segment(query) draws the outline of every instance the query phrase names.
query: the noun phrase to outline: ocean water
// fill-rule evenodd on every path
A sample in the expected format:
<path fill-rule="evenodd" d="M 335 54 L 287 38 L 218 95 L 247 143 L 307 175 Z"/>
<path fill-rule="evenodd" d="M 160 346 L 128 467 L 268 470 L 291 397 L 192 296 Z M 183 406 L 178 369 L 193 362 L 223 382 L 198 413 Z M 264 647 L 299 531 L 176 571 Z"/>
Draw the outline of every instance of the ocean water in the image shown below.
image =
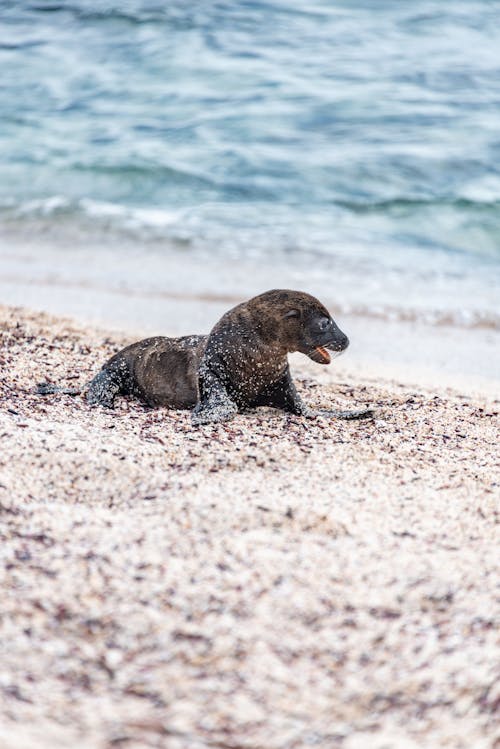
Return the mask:
<path fill-rule="evenodd" d="M 200 257 L 258 267 L 259 277 L 288 278 L 292 267 L 299 286 L 321 290 L 353 309 L 390 310 L 397 315 L 419 314 L 467 325 L 500 325 L 500 2 L 486 0 L 389 2 L 383 0 L 197 1 L 25 0 L 0 3 L 0 223 L 11 234 L 73 232 L 126 253 L 131 243 L 144 254 L 176 255 L 199 266 Z M 206 280 L 215 292 L 218 278 Z"/>

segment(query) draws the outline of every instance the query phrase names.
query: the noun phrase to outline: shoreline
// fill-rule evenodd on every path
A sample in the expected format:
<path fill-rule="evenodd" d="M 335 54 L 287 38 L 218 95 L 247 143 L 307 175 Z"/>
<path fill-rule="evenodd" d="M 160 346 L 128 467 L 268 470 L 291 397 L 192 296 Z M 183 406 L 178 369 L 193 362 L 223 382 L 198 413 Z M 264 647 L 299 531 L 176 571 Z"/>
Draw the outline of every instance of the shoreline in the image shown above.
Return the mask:
<path fill-rule="evenodd" d="M 322 381 L 332 383 L 339 379 L 403 385 L 437 392 L 447 389 L 469 395 L 484 396 L 494 401 L 500 393 L 500 331 L 484 330 L 467 330 L 409 322 L 383 320 L 345 315 L 334 318 L 351 339 L 346 352 L 327 367 L 318 367 L 299 354 L 290 355 L 291 366 L 308 371 Z M 85 293 L 92 301 L 81 301 L 70 286 L 61 286 L 55 295 L 51 286 L 47 293 L 39 293 L 43 287 L 35 286 L 36 292 L 29 295 L 30 304 L 26 307 L 18 302 L 29 297 L 25 287 L 18 286 L 9 296 L 0 280 L 0 291 L 10 304 L 28 313 L 44 313 L 66 319 L 76 325 L 111 331 L 119 338 L 131 342 L 153 335 L 174 336 L 208 332 L 223 313 L 246 297 L 234 296 L 229 304 L 226 299 L 174 296 L 162 299 L 157 303 L 148 295 L 139 298 L 118 292 Z"/>
<path fill-rule="evenodd" d="M 155 745 L 178 749 L 212 746 L 283 749 L 314 743 L 336 749 L 430 747 L 494 749 L 498 686 L 498 611 L 495 600 L 498 571 L 498 406 L 485 397 L 457 394 L 444 388 L 429 392 L 401 384 L 332 375 L 302 357 L 293 361 L 298 386 L 305 400 L 315 406 L 350 408 L 373 404 L 377 411 L 375 422 L 310 421 L 262 408 L 222 425 L 192 429 L 188 412 L 145 409 L 138 401 L 122 399 L 115 411 L 89 408 L 81 397 L 33 395 L 33 384 L 41 379 L 82 384 L 127 337 L 48 315 L 0 306 L 1 359 L 0 386 L 0 505 L 4 575 L 0 585 L 4 633 L 8 641 L 0 676 L 0 743 L 7 749 L 57 749 Z"/>
<path fill-rule="evenodd" d="M 86 246 L 83 237 L 77 236 L 70 250 L 69 239 L 38 236 L 19 238 L 8 234 L 1 237 L 0 264 L 0 302 L 22 306 L 77 320 L 82 324 L 123 332 L 131 340 L 153 335 L 182 335 L 208 332 L 221 315 L 236 303 L 269 288 L 299 288 L 316 296 L 331 309 L 337 322 L 350 338 L 351 344 L 345 355 L 328 368 L 333 377 L 381 379 L 389 384 L 394 381 L 431 389 L 449 387 L 465 393 L 498 397 L 500 381 L 500 328 L 429 323 L 424 314 L 401 310 L 392 316 L 390 309 L 364 308 L 353 301 L 350 305 L 341 299 L 349 295 L 349 289 L 337 283 L 326 287 L 320 272 L 312 267 L 306 281 L 298 268 L 248 263 L 238 258 L 217 259 L 175 250 L 168 252 L 145 251 L 127 240 L 122 251 L 105 243 Z M 442 311 L 434 320 L 446 321 L 448 313 Z"/>

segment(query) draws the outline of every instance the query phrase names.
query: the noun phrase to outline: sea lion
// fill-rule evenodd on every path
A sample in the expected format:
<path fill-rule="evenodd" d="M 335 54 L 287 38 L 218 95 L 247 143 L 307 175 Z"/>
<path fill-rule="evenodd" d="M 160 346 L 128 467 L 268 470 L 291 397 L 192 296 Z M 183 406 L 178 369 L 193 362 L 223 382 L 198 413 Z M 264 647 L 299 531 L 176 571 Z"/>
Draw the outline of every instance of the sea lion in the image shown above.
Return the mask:
<path fill-rule="evenodd" d="M 259 295 L 229 310 L 214 327 L 208 336 L 193 335 L 180 338 L 154 337 L 130 345 L 111 357 L 88 385 L 87 400 L 89 404 L 113 407 L 116 395 L 134 395 L 150 405 L 179 409 L 192 409 L 192 420 L 194 424 L 226 421 L 245 409 L 261 406 L 269 406 L 307 417 L 328 416 L 346 419 L 367 418 L 373 415 L 370 409 L 354 411 L 313 411 L 301 399 L 291 378 L 287 355 L 292 352 L 301 352 L 319 364 L 330 364 L 332 351 L 336 356 L 347 348 L 349 340 L 336 324 L 325 307 L 314 297 L 303 292 L 288 290 L 272 290 Z M 58 391 L 76 394 L 77 390 L 56 388 L 50 385 L 40 385 L 38 392 L 45 394 Z"/>

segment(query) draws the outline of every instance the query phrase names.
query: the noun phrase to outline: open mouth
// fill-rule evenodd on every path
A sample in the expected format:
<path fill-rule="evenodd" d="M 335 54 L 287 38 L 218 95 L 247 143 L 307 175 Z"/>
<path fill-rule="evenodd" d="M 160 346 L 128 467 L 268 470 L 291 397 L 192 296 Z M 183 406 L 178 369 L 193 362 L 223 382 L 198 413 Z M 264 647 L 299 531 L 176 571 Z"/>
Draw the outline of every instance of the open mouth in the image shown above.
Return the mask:
<path fill-rule="evenodd" d="M 329 364 L 331 361 L 331 357 L 329 353 L 324 347 L 319 346 L 315 348 L 315 350 L 319 355 L 321 357 L 321 361 L 326 364 Z"/>
<path fill-rule="evenodd" d="M 326 365 L 330 364 L 333 359 L 341 355 L 342 351 L 335 350 L 337 351 L 328 350 L 322 346 L 318 346 L 312 349 L 308 355 L 310 359 L 311 359 L 317 363 Z"/>
<path fill-rule="evenodd" d="M 331 361 L 331 355 L 329 351 L 325 347 L 321 346 L 317 346 L 308 353 L 309 358 L 317 363 L 322 364 L 329 364 Z"/>

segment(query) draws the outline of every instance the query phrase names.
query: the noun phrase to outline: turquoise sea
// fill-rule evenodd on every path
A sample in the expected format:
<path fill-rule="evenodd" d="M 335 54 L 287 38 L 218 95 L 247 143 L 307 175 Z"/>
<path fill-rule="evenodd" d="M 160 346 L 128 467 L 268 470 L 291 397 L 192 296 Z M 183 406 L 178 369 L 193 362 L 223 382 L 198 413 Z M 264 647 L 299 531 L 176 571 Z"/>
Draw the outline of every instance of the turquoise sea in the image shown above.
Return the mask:
<path fill-rule="evenodd" d="M 246 1 L 44 0 L 10 2 L 0 1 L 0 224 L 12 234 L 30 231 L 87 233 L 121 252 L 120 237 L 147 252 L 212 257 L 273 268 L 296 266 L 306 285 L 311 271 L 334 296 L 379 308 L 439 310 L 464 323 L 498 326 L 500 262 L 500 3 L 487 0 L 388 2 L 382 0 L 259 2 Z"/>

